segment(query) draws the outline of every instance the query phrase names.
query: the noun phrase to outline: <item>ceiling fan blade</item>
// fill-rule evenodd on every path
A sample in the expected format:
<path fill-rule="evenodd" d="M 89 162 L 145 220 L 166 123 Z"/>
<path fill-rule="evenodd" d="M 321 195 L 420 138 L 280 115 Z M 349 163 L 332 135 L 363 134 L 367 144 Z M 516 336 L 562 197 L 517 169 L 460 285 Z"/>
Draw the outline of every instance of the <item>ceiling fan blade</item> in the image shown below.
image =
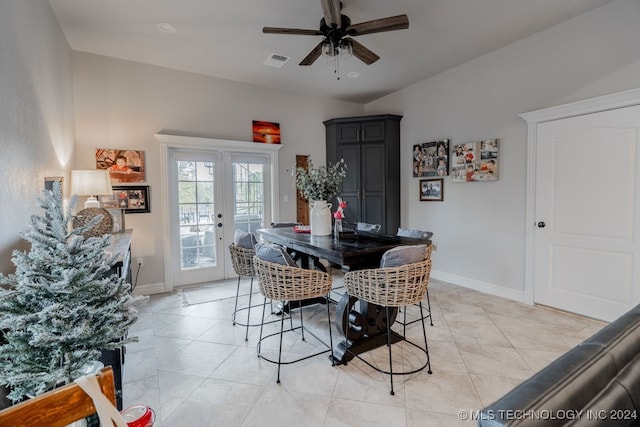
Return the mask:
<path fill-rule="evenodd" d="M 369 65 L 377 61 L 380 57 L 360 43 L 355 40 L 351 38 L 344 39 L 347 40 L 351 43 L 353 55 L 359 59 L 366 64 Z"/>
<path fill-rule="evenodd" d="M 340 0 L 321 0 L 322 7 L 324 16 L 325 22 L 328 26 L 335 26 L 335 28 L 341 28 L 341 4 Z"/>
<path fill-rule="evenodd" d="M 303 35 L 323 35 L 323 33 L 318 30 L 298 29 L 291 28 L 271 27 L 263 27 L 263 33 L 268 34 L 280 34 Z"/>
<path fill-rule="evenodd" d="M 409 28 L 409 23 L 407 14 L 368 21 L 348 26 L 346 32 L 351 36 L 356 36 L 375 33 L 405 29 Z"/>
<path fill-rule="evenodd" d="M 311 65 L 321 56 L 322 50 L 322 46 L 323 42 L 321 42 L 298 64 L 301 66 L 306 66 Z"/>

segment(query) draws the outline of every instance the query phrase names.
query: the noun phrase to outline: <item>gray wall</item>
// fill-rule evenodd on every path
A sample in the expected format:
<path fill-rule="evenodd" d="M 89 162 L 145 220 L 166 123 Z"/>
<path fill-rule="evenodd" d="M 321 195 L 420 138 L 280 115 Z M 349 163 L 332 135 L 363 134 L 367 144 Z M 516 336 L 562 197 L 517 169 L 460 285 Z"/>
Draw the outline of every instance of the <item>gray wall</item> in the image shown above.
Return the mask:
<path fill-rule="evenodd" d="M 42 210 L 36 206 L 36 197 L 40 196 L 44 186 L 43 179 L 47 176 L 63 176 L 67 184 L 73 161 L 74 143 L 74 119 L 71 51 L 47 1 L 43 0 L 0 1 L 0 151 L 3 164 L 0 173 L 0 271 L 4 273 L 13 271 L 14 267 L 10 260 L 12 250 L 18 248 L 25 249 L 25 242 L 19 238 L 18 233 L 27 229 L 29 216 L 34 213 L 41 214 Z M 64 193 L 68 194 L 68 184 Z"/>
<path fill-rule="evenodd" d="M 347 115 L 361 115 L 364 109 L 363 105 L 305 96 L 195 74 L 85 53 L 73 52 L 76 113 L 76 145 L 77 167 L 82 168 L 95 168 L 95 148 L 129 148 L 145 151 L 147 184 L 151 186 L 151 214 L 126 214 L 126 227 L 134 229 L 132 248 L 133 258 L 145 257 L 137 286 L 154 285 L 154 289 L 164 282 L 163 244 L 161 202 L 167 191 L 160 187 L 160 148 L 154 134 L 169 131 L 178 134 L 244 141 L 252 141 L 252 120 L 264 120 L 280 123 L 283 148 L 279 152 L 280 209 L 281 221 L 295 221 L 295 189 L 292 176 L 285 170 L 294 167 L 296 154 L 310 154 L 317 164 L 325 163 L 325 133 L 324 120 Z"/>
<path fill-rule="evenodd" d="M 526 125 L 518 114 L 537 109 L 620 91 L 640 86 L 640 0 L 618 0 L 607 5 L 366 105 L 367 113 L 393 113 L 405 115 L 401 123 L 402 145 L 402 195 L 401 206 L 403 226 L 433 231 L 437 250 L 433 255 L 434 276 L 470 287 L 520 300 L 524 286 L 525 244 L 526 156 Z M 453 144 L 491 138 L 500 138 L 499 182 L 452 183 L 448 177 L 444 184 L 444 202 L 418 202 L 418 178 L 412 178 L 412 145 L 449 137 Z M 603 146 L 603 165 L 575 165 L 594 169 L 594 174 L 605 169 L 607 151 Z"/>

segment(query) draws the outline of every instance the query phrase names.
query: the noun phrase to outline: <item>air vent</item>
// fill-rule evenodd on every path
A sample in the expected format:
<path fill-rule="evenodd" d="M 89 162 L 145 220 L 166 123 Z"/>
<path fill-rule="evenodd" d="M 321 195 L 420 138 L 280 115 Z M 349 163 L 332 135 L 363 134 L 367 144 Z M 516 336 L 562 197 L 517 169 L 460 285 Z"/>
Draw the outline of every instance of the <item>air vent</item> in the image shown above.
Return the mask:
<path fill-rule="evenodd" d="M 282 68 L 283 66 L 290 58 L 285 56 L 273 53 L 262 63 L 266 65 L 277 68 Z"/>

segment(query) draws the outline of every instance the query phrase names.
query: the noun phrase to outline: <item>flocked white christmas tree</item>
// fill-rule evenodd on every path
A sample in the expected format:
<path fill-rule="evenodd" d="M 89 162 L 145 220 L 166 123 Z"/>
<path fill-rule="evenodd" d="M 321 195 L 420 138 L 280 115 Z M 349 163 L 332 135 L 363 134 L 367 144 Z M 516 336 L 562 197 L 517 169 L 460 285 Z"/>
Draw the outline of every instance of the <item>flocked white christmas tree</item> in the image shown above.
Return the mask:
<path fill-rule="evenodd" d="M 61 382 L 69 382 L 82 375 L 88 364 L 98 359 L 102 350 L 112 350 L 136 339 L 127 335 L 128 329 L 137 319 L 138 313 L 135 307 L 144 303 L 149 298 L 130 294 L 131 285 L 117 275 L 109 274 L 118 254 L 106 254 L 105 250 L 110 244 L 110 236 L 84 238 L 82 234 L 99 222 L 100 216 L 83 226 L 71 229 L 72 211 L 77 199 L 72 197 L 68 211 L 64 212 L 60 187 L 55 182 L 53 191 L 45 190 L 37 202 L 44 210 L 44 216 L 31 215 L 30 229 L 20 235 L 31 244 L 30 251 L 14 251 L 12 261 L 16 267 L 16 273 L 7 276 L 0 274 L 0 334 L 4 335 L 0 349 L 0 383 L 12 390 L 8 397 L 16 402 L 28 395 L 37 395 Z"/>

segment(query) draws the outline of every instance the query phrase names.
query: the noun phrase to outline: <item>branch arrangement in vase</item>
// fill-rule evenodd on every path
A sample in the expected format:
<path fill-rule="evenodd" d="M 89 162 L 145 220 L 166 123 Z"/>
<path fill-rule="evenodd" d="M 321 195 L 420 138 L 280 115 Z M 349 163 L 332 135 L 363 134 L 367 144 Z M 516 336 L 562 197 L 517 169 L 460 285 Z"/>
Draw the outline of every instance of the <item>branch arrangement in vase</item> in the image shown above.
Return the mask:
<path fill-rule="evenodd" d="M 301 167 L 297 168 L 296 181 L 296 185 L 304 197 L 309 200 L 330 200 L 339 192 L 342 181 L 346 175 L 346 171 L 347 167 L 343 159 L 333 164 L 329 163 L 328 166 L 323 166 L 315 167 L 309 157 L 307 170 Z"/>

